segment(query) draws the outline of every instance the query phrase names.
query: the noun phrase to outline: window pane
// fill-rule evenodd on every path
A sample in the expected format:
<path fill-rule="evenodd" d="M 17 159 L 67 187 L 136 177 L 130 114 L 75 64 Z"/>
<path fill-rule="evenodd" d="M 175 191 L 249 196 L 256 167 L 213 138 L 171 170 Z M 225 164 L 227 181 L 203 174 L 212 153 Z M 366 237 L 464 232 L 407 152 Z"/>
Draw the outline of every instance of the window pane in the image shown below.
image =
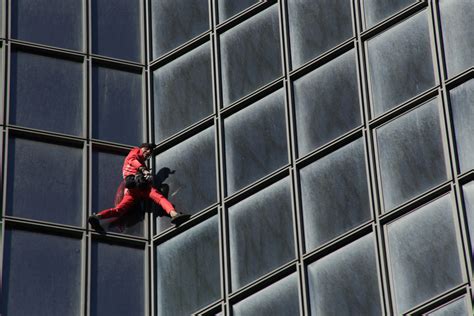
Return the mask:
<path fill-rule="evenodd" d="M 257 180 L 288 163 L 285 114 L 284 101 L 284 94 L 283 90 L 279 90 L 250 106 L 224 120 L 225 148 L 225 156 L 227 179 L 227 192 L 229 195 L 237 191 L 243 187 Z"/>
<path fill-rule="evenodd" d="M 62 315 L 80 315 L 82 302 L 81 297 L 81 271 L 82 249 L 81 240 L 73 238 L 27 231 L 6 229 L 5 233 L 2 302 L 2 315 L 34 315 L 39 316 Z"/>
<path fill-rule="evenodd" d="M 463 186 L 464 201 L 465 205 L 465 209 L 467 220 L 467 224 L 469 232 L 471 251 L 471 256 L 470 260 L 474 263 L 474 256 L 473 258 L 474 250 L 474 182 L 470 182 Z"/>
<path fill-rule="evenodd" d="M 93 241 L 91 249 L 91 315 L 145 315 L 145 253 L 144 249 L 127 247 L 108 243 L 104 243 Z"/>
<path fill-rule="evenodd" d="M 446 57 L 447 73 L 451 77 L 461 72 L 474 65 L 474 44 L 472 40 L 474 36 L 474 6 L 471 0 L 461 0 L 453 1 L 439 0 L 440 9 L 441 23 L 443 31 L 443 35 L 444 49 Z"/>
<path fill-rule="evenodd" d="M 141 10 L 140 0 L 95 0 L 91 2 L 92 6 L 91 10 L 92 14 L 92 49 L 93 53 L 112 57 L 140 62 L 141 60 Z"/>
<path fill-rule="evenodd" d="M 151 0 L 152 48 L 152 55 L 153 59 L 157 58 L 167 52 L 188 41 L 209 29 L 209 7 L 208 0 Z"/>
<path fill-rule="evenodd" d="M 446 291 L 463 282 L 459 252 L 457 245 L 455 224 L 452 212 L 450 195 L 446 195 L 397 220 L 386 227 L 389 252 L 388 259 L 391 269 L 397 313 L 401 313 L 433 297 Z"/>
<path fill-rule="evenodd" d="M 232 286 L 232 290 L 236 290 L 295 258 L 293 231 L 292 205 L 289 179 L 284 179 L 229 208 L 229 230 Z"/>
<path fill-rule="evenodd" d="M 281 63 L 280 42 L 278 11 L 278 5 L 273 6 L 258 14 L 221 35 L 220 39 L 222 76 L 222 84 L 223 104 L 227 105 L 241 98 L 282 75 Z"/>
<path fill-rule="evenodd" d="M 309 265 L 308 269 L 311 315 L 382 315 L 377 272 L 377 265 L 375 251 L 374 247 L 375 243 L 373 234 L 369 234 L 336 251 Z"/>
<path fill-rule="evenodd" d="M 12 38 L 75 50 L 82 50 L 83 42 L 83 0 L 16 0 L 11 2 L 11 30 Z"/>
<path fill-rule="evenodd" d="M 154 101 L 155 137 L 156 141 L 162 140 L 187 127 L 213 113 L 213 108 L 211 55 L 210 44 L 206 43 L 160 68 L 153 72 L 153 97 Z"/>
<path fill-rule="evenodd" d="M 464 296 L 464 297 L 457 299 L 434 311 L 427 314 L 427 315 L 436 316 L 443 316 L 464 315 L 470 315 L 468 307 L 467 296 Z"/>
<path fill-rule="evenodd" d="M 83 132 L 84 74 L 84 68 L 83 63 L 41 55 L 31 54 L 26 52 L 13 50 L 11 57 L 11 83 L 10 114 L 10 123 L 27 127 L 46 130 L 54 132 L 78 135 L 82 136 Z"/>
<path fill-rule="evenodd" d="M 259 0 L 241 0 L 237 1 L 233 0 L 218 0 L 218 7 L 219 21 L 221 22 L 246 9 L 254 4 L 259 2 Z"/>
<path fill-rule="evenodd" d="M 435 85 L 435 80 L 432 60 L 427 10 L 421 12 L 368 41 L 368 51 L 369 71 L 372 95 L 373 108 L 376 116 L 419 94 Z"/>
<path fill-rule="evenodd" d="M 119 187 L 122 181 L 122 167 L 126 154 L 117 152 L 92 150 L 92 212 L 96 213 L 102 210 L 114 207 L 117 194 L 119 194 Z M 137 204 L 131 211 L 119 218 L 114 218 L 110 220 L 102 222 L 104 228 L 109 231 L 139 236 L 143 236 L 145 231 L 144 213 L 145 209 L 142 204 Z"/>
<path fill-rule="evenodd" d="M 459 162 L 459 168 L 462 173 L 474 168 L 474 140 L 471 135 L 474 135 L 474 126 L 472 123 L 474 120 L 474 80 L 470 80 L 462 85 L 450 91 L 451 107 L 452 111 L 456 141 L 457 151 Z"/>
<path fill-rule="evenodd" d="M 300 157 L 314 149 L 340 136 L 361 124 L 357 74 L 354 51 L 352 50 L 341 56 L 294 82 L 294 94 L 298 140 L 298 153 Z"/>
<path fill-rule="evenodd" d="M 155 177 L 155 184 L 158 188 L 164 182 L 169 189 L 169 199 L 175 205 L 177 210 L 191 214 L 194 214 L 216 202 L 217 198 L 216 175 L 215 146 L 215 141 L 214 128 L 208 128 L 208 129 L 188 139 L 174 147 L 158 155 L 156 159 L 156 166 L 157 174 Z M 171 226 L 170 222 L 168 217 L 159 217 L 156 223 L 158 233 Z"/>
<path fill-rule="evenodd" d="M 364 0 L 364 6 L 365 16 L 366 28 L 370 28 L 379 22 L 398 12 L 402 10 L 411 4 L 416 3 L 416 0 Z"/>
<path fill-rule="evenodd" d="M 376 132 L 382 188 L 385 210 L 391 209 L 441 183 L 447 179 L 438 106 L 438 100 L 434 99 L 377 129 Z M 412 177 L 416 174 L 416 178 Z"/>
<path fill-rule="evenodd" d="M 219 262 L 218 217 L 214 217 L 186 231 L 156 247 L 156 294 L 155 293 L 157 315 L 188 315 L 217 300 L 221 297 L 220 290 L 220 267 Z"/>
<path fill-rule="evenodd" d="M 262 315 L 283 316 L 292 315 L 296 316 L 301 314 L 299 309 L 298 286 L 298 282 L 296 274 L 293 274 L 275 283 L 238 303 L 232 307 L 233 315 L 237 316 L 240 315 L 245 316 L 256 315 L 254 316 Z"/>
<path fill-rule="evenodd" d="M 365 162 L 364 145 L 363 140 L 360 139 L 300 170 L 302 204 L 304 223 L 306 250 L 311 250 L 371 219 Z"/>
<path fill-rule="evenodd" d="M 93 106 L 92 129 L 93 137 L 99 139 L 120 143 L 136 145 L 142 142 L 144 137 L 143 117 L 144 115 L 142 95 L 142 75 L 140 74 L 94 65 L 92 71 L 92 102 Z"/>
<path fill-rule="evenodd" d="M 81 225 L 83 205 L 83 149 L 46 142 L 42 142 L 23 138 L 10 137 L 8 148 L 7 208 L 6 213 L 8 215 L 53 222 L 69 225 Z"/>
<path fill-rule="evenodd" d="M 290 41 L 293 68 L 296 68 L 311 59 L 334 47 L 353 36 L 351 13 L 351 0 L 294 0 L 288 2 Z"/>

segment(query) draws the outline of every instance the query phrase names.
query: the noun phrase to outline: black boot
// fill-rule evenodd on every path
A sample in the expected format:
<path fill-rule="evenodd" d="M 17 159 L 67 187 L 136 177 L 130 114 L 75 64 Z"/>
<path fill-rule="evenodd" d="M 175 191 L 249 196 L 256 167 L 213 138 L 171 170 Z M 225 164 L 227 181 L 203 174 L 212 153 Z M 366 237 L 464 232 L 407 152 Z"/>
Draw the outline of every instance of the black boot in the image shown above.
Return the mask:
<path fill-rule="evenodd" d="M 191 215 L 178 212 L 178 214 L 173 217 L 172 216 L 171 223 L 175 225 L 176 227 L 180 225 L 186 221 L 191 217 Z"/>
<path fill-rule="evenodd" d="M 95 213 L 94 213 L 88 217 L 88 221 L 90 225 L 91 225 L 93 229 L 102 234 L 103 233 L 105 233 L 105 231 L 101 225 L 100 224 L 100 216 Z"/>

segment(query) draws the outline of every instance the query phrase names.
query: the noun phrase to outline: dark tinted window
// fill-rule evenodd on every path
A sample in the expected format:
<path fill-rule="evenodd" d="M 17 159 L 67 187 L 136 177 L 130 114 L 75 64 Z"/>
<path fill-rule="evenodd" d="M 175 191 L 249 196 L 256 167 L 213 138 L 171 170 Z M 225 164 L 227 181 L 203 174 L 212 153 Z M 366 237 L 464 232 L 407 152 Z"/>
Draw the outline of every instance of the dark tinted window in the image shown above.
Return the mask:
<path fill-rule="evenodd" d="M 93 53 L 121 59 L 125 59 L 135 61 L 141 61 L 141 44 L 142 40 L 141 29 L 141 4 L 144 1 L 138 0 L 95 0 L 91 2 L 92 6 L 91 10 L 92 14 L 92 49 Z"/>
<path fill-rule="evenodd" d="M 432 58 L 427 10 L 424 10 L 368 41 L 369 80 L 370 80 L 374 113 L 378 115 L 421 93 L 435 85 L 435 81 Z"/>
<path fill-rule="evenodd" d="M 154 59 L 190 40 L 194 37 L 208 30 L 209 28 L 209 5 L 208 0 L 151 0 L 151 16 L 152 56 Z"/>
<path fill-rule="evenodd" d="M 202 223 L 157 246 L 155 262 L 156 288 L 155 296 L 156 302 L 156 315 L 160 316 L 175 315 L 188 315 L 221 298 L 220 287 L 219 247 L 218 236 L 218 218 L 215 216 Z"/>
<path fill-rule="evenodd" d="M 217 197 L 216 178 L 215 141 L 214 128 L 208 128 L 208 129 L 190 138 L 170 149 L 156 156 L 156 168 L 157 174 L 155 178 L 155 185 L 160 186 L 163 182 L 167 188 L 169 200 L 175 205 L 178 211 L 194 214 L 203 209 L 216 202 Z M 157 230 L 159 233 L 170 226 L 168 217 L 159 217 L 157 220 Z"/>
<path fill-rule="evenodd" d="M 388 210 L 414 197 L 443 182 L 447 178 L 439 114 L 438 100 L 434 99 L 377 129 L 376 134 L 382 187 L 385 209 Z"/>
<path fill-rule="evenodd" d="M 298 282 L 296 274 L 293 274 L 283 279 L 256 293 L 233 306 L 232 309 L 233 315 L 249 316 L 250 315 L 270 315 L 275 316 L 300 315 L 298 295 Z"/>
<path fill-rule="evenodd" d="M 380 300 L 379 287 L 377 272 L 377 264 L 375 250 L 375 243 L 373 234 L 370 234 L 336 251 L 309 265 L 308 268 L 311 315 L 382 315 L 382 308 Z"/>
<path fill-rule="evenodd" d="M 92 69 L 92 104 L 93 108 L 92 123 L 92 133 L 94 138 L 120 143 L 135 145 L 139 144 L 143 141 L 144 127 L 144 115 L 142 95 L 142 75 L 126 71 L 94 65 Z"/>
<path fill-rule="evenodd" d="M 361 124 L 357 78 L 357 74 L 354 51 L 352 50 L 326 64 L 294 82 L 294 92 L 298 146 L 298 156 L 303 156 L 312 150 L 340 136 Z"/>
<path fill-rule="evenodd" d="M 134 248 L 112 244 L 93 241 L 91 249 L 91 315 L 145 315 L 145 253 L 144 249 Z"/>
<path fill-rule="evenodd" d="M 83 84 L 84 78 L 83 63 L 13 50 L 11 57 L 11 71 L 10 123 L 27 127 L 81 136 L 83 132 L 83 102 L 84 89 Z"/>
<path fill-rule="evenodd" d="M 359 139 L 300 170 L 302 205 L 306 246 L 306 250 L 309 251 L 371 219 L 365 162 L 364 145 L 363 140 Z"/>
<path fill-rule="evenodd" d="M 295 68 L 346 40 L 353 36 L 351 13 L 351 0 L 293 0 L 288 2 L 291 55 L 294 69 Z"/>
<path fill-rule="evenodd" d="M 79 148 L 23 138 L 10 137 L 8 148 L 7 210 L 5 214 L 20 217 L 71 225 L 81 225 L 83 206 L 83 150 Z"/>
<path fill-rule="evenodd" d="M 446 195 L 391 223 L 386 227 L 388 246 L 388 263 L 390 264 L 393 283 L 397 314 L 404 312 L 415 306 L 460 284 L 463 280 L 456 233 L 457 229 L 453 216 L 450 195 Z"/>
<path fill-rule="evenodd" d="M 234 206 L 229 208 L 229 231 L 232 289 L 235 290 L 295 258 L 294 246 L 291 193 L 289 179 L 284 179 L 257 193 Z"/>
<path fill-rule="evenodd" d="M 229 195 L 284 165 L 288 162 L 285 115 L 284 100 L 284 94 L 283 90 L 279 90 L 250 106 L 224 120 L 225 148 L 225 156 L 227 180 L 227 191 Z"/>
<path fill-rule="evenodd" d="M 13 38 L 28 41 L 75 50 L 81 50 L 83 46 L 83 0 L 15 0 L 11 2 L 11 34 Z"/>
<path fill-rule="evenodd" d="M 222 83 L 222 93 L 224 105 L 227 105 L 241 98 L 282 75 L 281 63 L 280 38 L 278 13 L 278 6 L 274 5 L 271 7 L 224 33 L 220 37 L 221 61 Z"/>
<path fill-rule="evenodd" d="M 80 239 L 20 230 L 6 229 L 5 234 L 2 295 L 1 315 L 35 315 L 40 316 L 63 315 L 81 315 L 81 307 L 83 303 L 81 297 L 81 275 L 82 243 Z"/>
<path fill-rule="evenodd" d="M 213 113 L 213 109 L 211 55 L 210 44 L 206 43 L 160 68 L 153 72 L 153 91 L 155 127 L 155 139 L 159 141 L 173 134 Z"/>

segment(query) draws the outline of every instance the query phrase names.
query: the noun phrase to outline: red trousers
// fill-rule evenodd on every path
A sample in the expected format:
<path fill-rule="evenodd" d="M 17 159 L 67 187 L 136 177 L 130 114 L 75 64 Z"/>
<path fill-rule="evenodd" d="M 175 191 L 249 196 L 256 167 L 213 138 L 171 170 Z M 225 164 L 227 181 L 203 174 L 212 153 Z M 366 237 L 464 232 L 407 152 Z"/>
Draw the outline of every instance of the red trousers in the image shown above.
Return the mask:
<path fill-rule="evenodd" d="M 130 210 L 135 204 L 141 200 L 150 199 L 155 203 L 161 206 L 166 213 L 169 214 L 174 210 L 174 206 L 160 193 L 154 188 L 151 186 L 145 189 L 133 188 L 135 189 L 125 189 L 124 195 L 122 200 L 113 208 L 107 209 L 102 211 L 97 214 L 103 219 L 121 216 Z"/>

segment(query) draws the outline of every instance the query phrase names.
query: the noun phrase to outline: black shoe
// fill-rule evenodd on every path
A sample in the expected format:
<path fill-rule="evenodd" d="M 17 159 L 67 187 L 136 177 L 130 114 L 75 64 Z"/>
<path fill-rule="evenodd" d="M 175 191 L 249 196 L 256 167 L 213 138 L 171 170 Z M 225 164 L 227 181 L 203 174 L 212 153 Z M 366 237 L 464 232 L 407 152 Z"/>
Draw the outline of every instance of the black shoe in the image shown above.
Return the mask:
<path fill-rule="evenodd" d="M 101 225 L 100 224 L 100 220 L 99 216 L 95 213 L 94 213 L 88 217 L 88 221 L 90 225 L 91 225 L 93 229 L 100 233 L 105 233 L 105 231 Z"/>
<path fill-rule="evenodd" d="M 172 217 L 171 221 L 172 225 L 173 223 L 176 227 L 187 221 L 191 216 L 192 215 L 182 213 L 178 213 L 176 216 Z"/>

